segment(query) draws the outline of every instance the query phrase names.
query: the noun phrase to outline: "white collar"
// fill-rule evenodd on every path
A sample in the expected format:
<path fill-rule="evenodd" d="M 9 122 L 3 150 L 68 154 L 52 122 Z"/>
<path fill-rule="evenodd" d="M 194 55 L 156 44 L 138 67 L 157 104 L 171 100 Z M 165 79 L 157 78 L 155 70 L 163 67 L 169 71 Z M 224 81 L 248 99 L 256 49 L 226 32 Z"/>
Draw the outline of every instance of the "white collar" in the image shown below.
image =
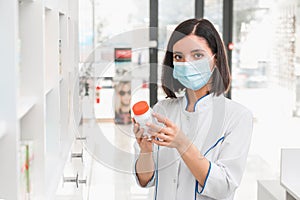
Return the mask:
<path fill-rule="evenodd" d="M 213 101 L 213 99 L 223 97 L 225 96 L 222 94 L 218 96 L 217 97 L 214 93 L 210 93 L 210 94 L 204 96 L 198 99 L 195 104 L 194 109 L 194 113 L 203 111 L 211 105 Z M 182 98 L 182 108 L 185 112 L 190 113 L 192 113 L 187 111 L 186 110 L 188 104 L 188 100 L 186 92 L 185 94 Z"/>

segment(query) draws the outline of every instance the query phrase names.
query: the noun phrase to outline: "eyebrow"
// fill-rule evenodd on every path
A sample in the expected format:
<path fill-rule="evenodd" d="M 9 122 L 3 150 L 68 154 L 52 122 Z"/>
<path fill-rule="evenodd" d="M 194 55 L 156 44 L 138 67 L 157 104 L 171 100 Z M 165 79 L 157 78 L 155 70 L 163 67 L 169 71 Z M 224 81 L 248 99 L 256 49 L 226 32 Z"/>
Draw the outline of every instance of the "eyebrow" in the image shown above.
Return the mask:
<path fill-rule="evenodd" d="M 174 54 L 181 54 L 182 56 L 183 53 L 175 51 L 175 52 L 172 53 Z"/>
<path fill-rule="evenodd" d="M 191 51 L 191 53 L 198 52 L 200 51 L 205 52 L 205 50 L 201 49 L 195 49 Z M 173 54 L 178 54 L 183 55 L 183 53 L 182 52 L 174 51 Z"/>
<path fill-rule="evenodd" d="M 195 49 L 191 51 L 191 53 L 201 51 L 206 51 L 202 49 Z"/>

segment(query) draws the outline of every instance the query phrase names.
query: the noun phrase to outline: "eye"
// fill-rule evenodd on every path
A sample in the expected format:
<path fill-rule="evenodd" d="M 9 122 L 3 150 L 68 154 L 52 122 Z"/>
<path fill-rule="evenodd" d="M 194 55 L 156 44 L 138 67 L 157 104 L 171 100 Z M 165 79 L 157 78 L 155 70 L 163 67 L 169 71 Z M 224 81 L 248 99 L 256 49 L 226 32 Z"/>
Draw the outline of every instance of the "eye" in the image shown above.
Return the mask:
<path fill-rule="evenodd" d="M 176 54 L 175 55 L 174 53 L 173 60 L 178 62 L 182 60 L 183 58 L 183 56 Z"/>
<path fill-rule="evenodd" d="M 194 56 L 194 58 L 199 59 L 203 58 L 205 56 L 201 53 L 195 53 Z"/>

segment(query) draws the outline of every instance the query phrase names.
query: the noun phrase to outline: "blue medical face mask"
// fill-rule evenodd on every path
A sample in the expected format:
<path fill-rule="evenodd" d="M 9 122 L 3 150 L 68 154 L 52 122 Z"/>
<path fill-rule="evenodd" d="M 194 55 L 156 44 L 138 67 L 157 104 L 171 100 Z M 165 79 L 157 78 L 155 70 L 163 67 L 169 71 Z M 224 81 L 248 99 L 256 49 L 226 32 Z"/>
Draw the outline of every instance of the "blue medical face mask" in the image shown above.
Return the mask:
<path fill-rule="evenodd" d="M 198 90 L 207 84 L 212 74 L 212 72 L 210 69 L 210 62 L 211 58 L 207 57 L 200 60 L 193 61 L 189 62 L 173 62 L 174 68 L 173 73 L 173 77 L 176 79 L 183 85 L 187 88 L 194 90 Z"/>

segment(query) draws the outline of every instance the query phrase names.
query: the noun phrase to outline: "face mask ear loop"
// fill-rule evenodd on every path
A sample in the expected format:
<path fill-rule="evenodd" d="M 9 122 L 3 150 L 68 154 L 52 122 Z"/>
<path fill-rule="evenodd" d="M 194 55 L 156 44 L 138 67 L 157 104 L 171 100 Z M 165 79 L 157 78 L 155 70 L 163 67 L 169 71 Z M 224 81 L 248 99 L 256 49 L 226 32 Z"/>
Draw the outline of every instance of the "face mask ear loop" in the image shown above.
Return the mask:
<path fill-rule="evenodd" d="M 210 59 L 211 61 L 215 56 L 216 54 L 213 54 Z"/>
<path fill-rule="evenodd" d="M 216 67 L 215 63 L 211 72 L 212 73 L 213 73 Z M 216 54 L 213 54 L 210 59 L 211 62 L 213 58 L 214 58 Z"/>

